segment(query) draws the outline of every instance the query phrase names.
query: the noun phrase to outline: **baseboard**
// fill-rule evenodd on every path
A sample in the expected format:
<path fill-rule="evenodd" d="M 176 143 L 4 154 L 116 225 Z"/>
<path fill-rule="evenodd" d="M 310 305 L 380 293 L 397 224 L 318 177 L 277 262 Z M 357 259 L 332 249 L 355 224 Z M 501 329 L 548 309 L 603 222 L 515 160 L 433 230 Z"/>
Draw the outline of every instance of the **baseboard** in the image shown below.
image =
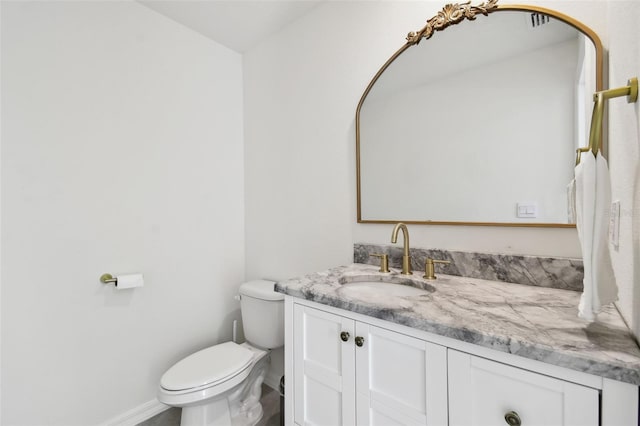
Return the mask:
<path fill-rule="evenodd" d="M 170 407 L 159 402 L 156 398 L 113 418 L 101 424 L 101 426 L 135 426 L 152 417 L 170 408 Z"/>
<path fill-rule="evenodd" d="M 266 375 L 264 380 L 264 384 L 268 386 L 277 391 L 279 391 L 279 387 L 281 376 L 274 372 L 273 369 L 269 369 Z"/>

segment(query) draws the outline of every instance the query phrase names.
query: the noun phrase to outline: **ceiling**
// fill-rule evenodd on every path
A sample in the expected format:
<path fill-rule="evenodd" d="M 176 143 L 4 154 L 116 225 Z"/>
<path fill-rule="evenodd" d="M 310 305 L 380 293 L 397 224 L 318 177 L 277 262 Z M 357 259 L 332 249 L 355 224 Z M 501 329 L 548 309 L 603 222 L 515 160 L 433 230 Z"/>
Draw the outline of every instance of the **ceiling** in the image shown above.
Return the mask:
<path fill-rule="evenodd" d="M 299 18 L 325 0 L 151 0 L 137 0 L 142 4 L 173 20 L 186 26 L 219 43 L 241 54 L 256 45 L 264 38 L 276 32 L 288 24 Z"/>

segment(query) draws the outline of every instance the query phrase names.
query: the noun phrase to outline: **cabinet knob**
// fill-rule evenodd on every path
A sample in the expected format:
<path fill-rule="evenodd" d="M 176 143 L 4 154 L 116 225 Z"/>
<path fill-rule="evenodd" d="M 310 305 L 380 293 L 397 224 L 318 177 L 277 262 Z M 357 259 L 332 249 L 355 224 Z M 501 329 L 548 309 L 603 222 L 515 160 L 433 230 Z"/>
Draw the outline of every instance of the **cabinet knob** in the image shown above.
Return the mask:
<path fill-rule="evenodd" d="M 355 337 L 355 342 L 356 346 L 361 347 L 363 346 L 364 342 L 364 338 L 360 336 L 356 336 L 358 337 Z"/>
<path fill-rule="evenodd" d="M 341 340 L 345 342 L 349 340 L 350 334 L 348 332 L 344 331 L 343 330 L 340 334 L 340 336 Z"/>
<path fill-rule="evenodd" d="M 509 426 L 521 426 L 521 420 L 518 414 L 514 411 L 510 411 L 506 413 L 504 417 L 506 422 Z"/>

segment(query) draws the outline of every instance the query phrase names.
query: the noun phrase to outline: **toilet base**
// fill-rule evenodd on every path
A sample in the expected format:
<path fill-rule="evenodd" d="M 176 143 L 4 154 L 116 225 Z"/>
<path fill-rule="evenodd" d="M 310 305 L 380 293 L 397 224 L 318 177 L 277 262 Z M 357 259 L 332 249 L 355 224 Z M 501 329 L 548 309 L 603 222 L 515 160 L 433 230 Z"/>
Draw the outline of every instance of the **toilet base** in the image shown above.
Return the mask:
<path fill-rule="evenodd" d="M 260 401 L 262 393 L 262 386 L 268 365 L 267 364 L 267 358 L 265 357 L 259 361 L 250 374 L 247 380 L 247 385 L 231 394 L 228 398 L 230 418 L 233 426 L 252 426 L 259 422 L 263 415 L 263 409 Z M 251 376 L 255 373 L 255 377 Z"/>
<path fill-rule="evenodd" d="M 227 397 L 211 401 L 205 404 L 185 406 L 182 409 L 181 421 L 180 426 L 252 426 L 258 423 L 261 419 L 263 415 L 263 409 L 260 401 L 262 390 L 261 388 L 267 368 L 262 368 L 262 370 L 250 387 L 239 385 L 238 389 Z"/>
<path fill-rule="evenodd" d="M 227 398 L 212 401 L 208 404 L 183 407 L 182 412 L 180 426 L 199 426 L 232 425 L 229 413 Z"/>
<path fill-rule="evenodd" d="M 230 415 L 229 402 L 227 399 L 221 399 L 210 404 L 198 406 L 183 407 L 182 412 L 180 426 L 187 426 L 253 426 L 259 422 L 263 416 L 263 409 L 260 403 L 253 406 L 249 412 L 242 416 L 238 417 L 232 419 Z"/>

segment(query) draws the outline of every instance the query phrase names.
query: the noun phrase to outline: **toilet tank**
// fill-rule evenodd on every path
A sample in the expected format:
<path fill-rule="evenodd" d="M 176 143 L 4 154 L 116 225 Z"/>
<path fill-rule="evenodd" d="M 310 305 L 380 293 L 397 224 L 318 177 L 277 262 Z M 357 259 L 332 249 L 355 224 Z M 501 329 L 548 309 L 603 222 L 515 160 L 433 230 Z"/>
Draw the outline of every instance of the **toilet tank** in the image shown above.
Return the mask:
<path fill-rule="evenodd" d="M 239 290 L 244 334 L 247 341 L 252 344 L 264 349 L 274 349 L 284 345 L 284 295 L 274 291 L 275 281 L 257 280 L 242 284 Z"/>

